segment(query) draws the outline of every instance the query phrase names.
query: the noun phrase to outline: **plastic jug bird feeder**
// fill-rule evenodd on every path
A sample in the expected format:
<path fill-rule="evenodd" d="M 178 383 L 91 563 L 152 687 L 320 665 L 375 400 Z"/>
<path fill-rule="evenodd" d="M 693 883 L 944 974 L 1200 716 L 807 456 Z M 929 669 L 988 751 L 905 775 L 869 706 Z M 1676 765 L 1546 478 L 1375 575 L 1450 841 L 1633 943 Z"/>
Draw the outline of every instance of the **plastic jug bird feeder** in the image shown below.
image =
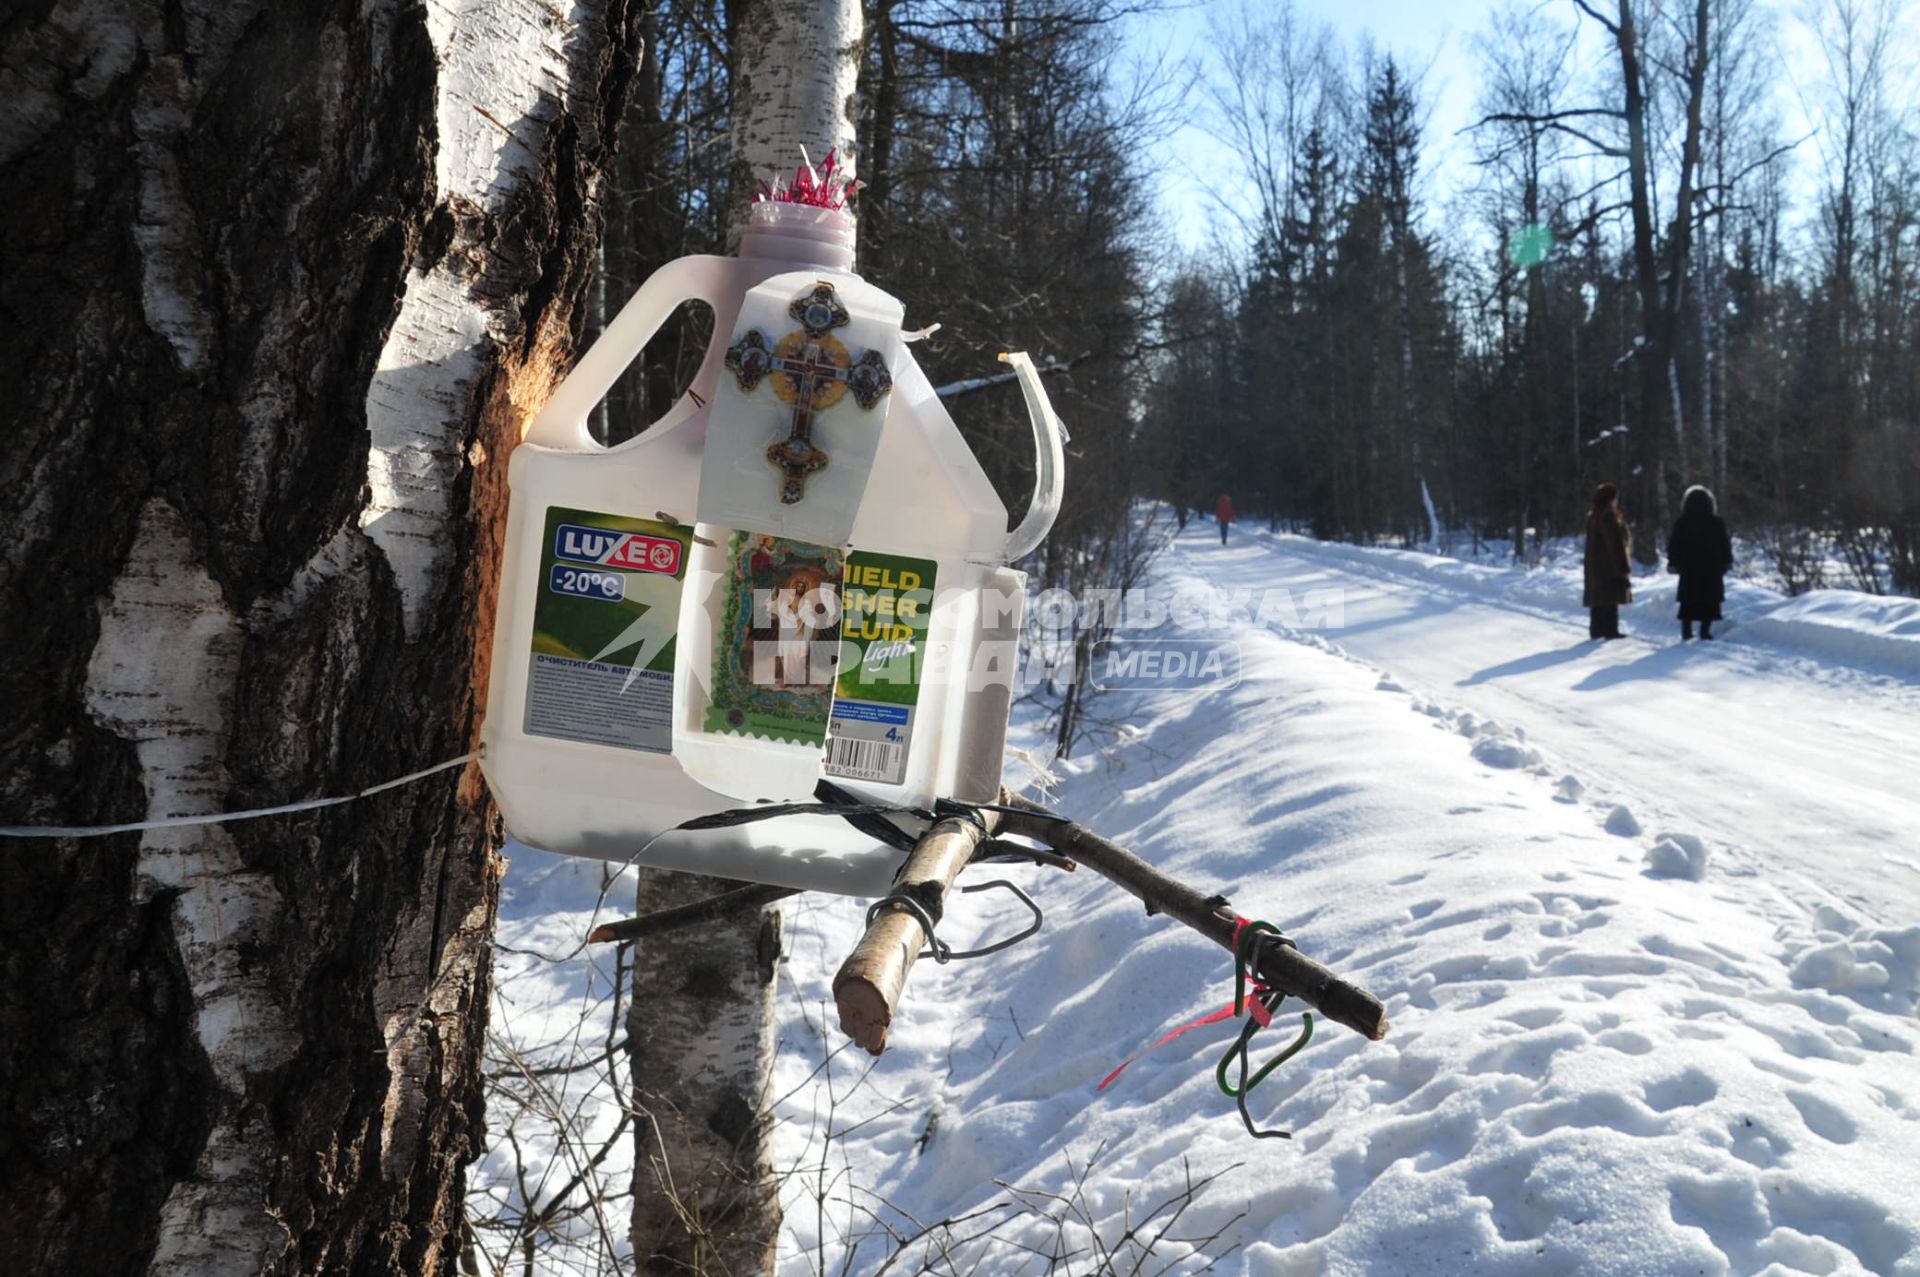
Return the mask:
<path fill-rule="evenodd" d="M 831 159 L 787 188 L 764 188 L 736 258 L 697 256 L 671 261 L 643 284 L 536 417 L 510 461 L 511 498 L 481 764 L 514 836 L 554 852 L 853 895 L 883 895 L 901 856 L 834 816 L 806 815 L 695 833 L 675 828 L 687 820 L 764 801 L 810 800 L 823 777 L 874 803 L 925 808 L 940 798 L 989 803 L 997 798 L 1024 595 L 1025 575 L 1007 566 L 1041 543 L 1057 514 L 1062 488 L 1062 431 L 1028 358 L 1007 355 L 1024 388 L 1039 455 L 1033 504 L 1018 529 L 902 339 L 902 303 L 852 272 L 854 229 Z M 712 307 L 715 338 L 687 394 L 637 438 L 609 449 L 590 437 L 587 417 L 676 307 L 696 299 Z"/>

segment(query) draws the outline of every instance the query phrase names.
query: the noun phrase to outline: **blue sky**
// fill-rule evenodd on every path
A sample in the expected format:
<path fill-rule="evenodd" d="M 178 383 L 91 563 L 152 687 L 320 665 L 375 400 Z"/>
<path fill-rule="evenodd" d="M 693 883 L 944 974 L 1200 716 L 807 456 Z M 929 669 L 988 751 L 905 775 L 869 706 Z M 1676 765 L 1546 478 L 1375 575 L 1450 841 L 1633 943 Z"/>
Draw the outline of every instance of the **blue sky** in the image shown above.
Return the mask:
<path fill-rule="evenodd" d="M 1296 12 L 1304 19 L 1331 27 L 1350 50 L 1366 39 L 1421 77 L 1421 104 L 1426 113 L 1423 142 L 1430 216 L 1469 172 L 1472 139 L 1457 134 L 1475 120 L 1479 70 L 1471 42 L 1495 7 L 1489 0 L 1295 0 Z M 1229 200 L 1238 193 L 1229 175 L 1237 158 L 1196 119 L 1168 140 L 1176 159 L 1163 200 L 1171 227 L 1185 249 L 1201 249 L 1219 216 L 1207 186 L 1218 186 Z M 1822 75 L 1817 52 L 1798 17 L 1812 0 L 1766 0 L 1784 66 L 1775 103 L 1784 136 L 1796 138 L 1807 132 L 1804 89 Z M 1234 10 L 1243 0 L 1175 0 L 1165 12 L 1135 19 L 1132 41 L 1136 54 L 1144 56 L 1160 51 L 1205 62 L 1210 26 Z M 1818 174 L 1818 139 L 1803 144 L 1790 160 L 1803 183 Z M 1539 0 L 1546 15 L 1570 23 L 1577 14 L 1571 0 Z M 1602 33 L 1586 21 L 1581 56 L 1603 56 Z M 1278 0 L 1245 0 L 1258 8 Z M 1913 63 L 1896 58 L 1895 65 L 1905 71 Z M 1196 92 L 1189 100 L 1197 107 L 1204 96 Z"/>
<path fill-rule="evenodd" d="M 1364 37 L 1414 71 L 1424 73 L 1423 104 L 1429 113 L 1425 133 L 1428 168 L 1446 171 L 1464 160 L 1465 150 L 1453 133 L 1472 122 L 1474 65 L 1465 37 L 1483 22 L 1488 6 L 1476 0 L 1296 0 L 1296 10 L 1303 18 L 1332 27 L 1351 48 Z M 1170 221 L 1185 247 L 1200 246 L 1216 213 L 1204 188 L 1232 169 L 1235 157 L 1197 121 L 1178 131 L 1171 143 L 1187 171 L 1170 182 L 1166 203 Z M 1161 14 L 1136 19 L 1134 42 L 1139 51 L 1164 49 L 1175 56 L 1206 60 L 1209 26 L 1239 4 L 1239 0 L 1195 0 Z"/>

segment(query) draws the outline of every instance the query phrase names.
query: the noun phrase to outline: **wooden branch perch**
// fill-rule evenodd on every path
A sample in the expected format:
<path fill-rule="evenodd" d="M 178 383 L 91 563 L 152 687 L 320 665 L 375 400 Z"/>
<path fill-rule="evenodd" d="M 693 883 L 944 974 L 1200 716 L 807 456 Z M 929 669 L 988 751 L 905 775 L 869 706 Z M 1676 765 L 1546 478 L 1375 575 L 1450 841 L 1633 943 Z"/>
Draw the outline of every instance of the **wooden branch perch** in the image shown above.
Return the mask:
<path fill-rule="evenodd" d="M 874 1057 L 883 1053 L 892 1019 L 912 966 L 929 937 L 918 916 L 903 905 L 889 902 L 879 910 L 863 937 L 836 974 L 832 987 L 843 1030 Z M 1000 812 L 981 812 L 986 827 L 966 817 L 951 817 L 935 822 L 916 844 L 902 868 L 894 890 L 918 897 L 937 920 L 951 884 L 999 820 Z"/>
<path fill-rule="evenodd" d="M 1165 874 L 1129 850 L 1018 795 L 1003 792 L 1002 803 L 1017 810 L 1006 814 L 1001 825 L 1005 831 L 1039 840 L 1112 881 L 1140 899 L 1151 913 L 1164 913 L 1231 950 L 1238 918 L 1220 896 L 1209 897 Z M 1288 945 L 1263 937 L 1254 950 L 1253 971 L 1266 985 L 1301 1000 L 1335 1021 L 1375 1041 L 1384 1037 L 1388 1027 L 1385 1009 L 1378 999 Z"/>
<path fill-rule="evenodd" d="M 894 894 L 914 899 L 938 923 L 949 888 L 986 839 L 996 830 L 1033 839 L 1119 885 L 1142 901 L 1150 913 L 1163 913 L 1231 951 L 1240 919 L 1221 896 L 1209 896 L 1167 875 L 1127 849 L 1020 796 L 1003 792 L 1000 803 L 1009 810 L 981 812 L 985 825 L 960 815 L 939 820 L 916 843 L 899 875 Z M 862 939 L 839 969 L 832 987 L 843 1031 L 872 1055 L 881 1055 L 911 968 L 930 938 L 918 912 L 895 899 L 880 905 Z M 1277 937 L 1262 934 L 1251 951 L 1252 973 L 1268 987 L 1301 1000 L 1327 1017 L 1373 1040 L 1384 1038 L 1389 1024 L 1381 1001 Z"/>

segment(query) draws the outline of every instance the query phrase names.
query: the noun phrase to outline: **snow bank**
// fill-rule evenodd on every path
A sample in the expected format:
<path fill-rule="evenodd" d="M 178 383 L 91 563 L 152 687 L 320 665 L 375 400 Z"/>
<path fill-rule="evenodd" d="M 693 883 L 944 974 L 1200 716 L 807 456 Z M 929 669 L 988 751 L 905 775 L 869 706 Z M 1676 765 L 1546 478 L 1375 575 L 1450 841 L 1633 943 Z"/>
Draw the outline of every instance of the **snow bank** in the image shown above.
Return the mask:
<path fill-rule="evenodd" d="M 1858 664 L 1889 666 L 1909 673 L 1920 674 L 1920 599 L 1878 596 L 1843 590 L 1817 590 L 1779 603 L 1765 611 L 1742 619 L 1743 634 Z"/>
<path fill-rule="evenodd" d="M 1789 974 L 1795 986 L 1845 993 L 1885 993 L 1887 1004 L 1895 1010 L 1912 1010 L 1920 990 L 1920 925 L 1897 929 L 1862 927 L 1844 939 L 1827 933 L 1817 936 L 1813 945 L 1799 952 Z"/>

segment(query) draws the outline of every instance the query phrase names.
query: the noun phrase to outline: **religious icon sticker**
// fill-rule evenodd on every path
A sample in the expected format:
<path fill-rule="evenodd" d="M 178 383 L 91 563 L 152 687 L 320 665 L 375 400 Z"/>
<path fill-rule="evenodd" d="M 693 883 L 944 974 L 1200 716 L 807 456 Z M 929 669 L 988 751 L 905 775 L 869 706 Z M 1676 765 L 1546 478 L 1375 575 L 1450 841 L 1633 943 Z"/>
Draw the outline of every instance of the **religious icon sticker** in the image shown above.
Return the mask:
<path fill-rule="evenodd" d="M 722 346 L 725 367 L 709 406 L 695 521 L 719 527 L 759 531 L 817 545 L 845 546 L 868 495 L 868 486 L 892 410 L 912 411 L 895 386 L 896 368 L 906 366 L 901 326 L 905 317 L 898 301 L 854 275 L 808 269 L 771 276 L 748 290 Z"/>
<path fill-rule="evenodd" d="M 547 509 L 540 569 L 532 582 L 537 587 L 523 730 L 526 734 L 661 753 L 672 752 L 671 718 L 675 641 L 691 529 L 682 525 L 554 506 Z"/>
<path fill-rule="evenodd" d="M 826 468 L 833 457 L 814 440 L 816 415 L 834 407 L 850 394 L 861 410 L 871 410 L 892 390 L 892 379 L 879 350 L 863 350 L 857 358 L 832 331 L 849 325 L 852 318 L 829 281 L 817 281 L 810 290 L 793 298 L 786 311 L 802 327 L 781 337 L 770 349 L 762 331 L 751 327 L 727 351 L 725 362 L 743 393 L 752 393 L 762 381 L 770 379 L 774 395 L 792 411 L 785 421 L 784 434 L 767 445 L 765 455 L 777 472 L 779 502 L 789 506 L 804 500 L 808 477 Z"/>
<path fill-rule="evenodd" d="M 819 746 L 826 740 L 839 642 L 839 596 L 844 560 L 839 550 L 762 533 L 736 532 L 729 541 L 722 624 L 715 638 L 712 696 L 705 725 L 708 731 Z"/>
<path fill-rule="evenodd" d="M 848 556 L 841 594 L 841 646 L 825 761 L 827 775 L 895 784 L 904 782 L 936 585 L 936 562 L 927 559 L 856 551 Z"/>

